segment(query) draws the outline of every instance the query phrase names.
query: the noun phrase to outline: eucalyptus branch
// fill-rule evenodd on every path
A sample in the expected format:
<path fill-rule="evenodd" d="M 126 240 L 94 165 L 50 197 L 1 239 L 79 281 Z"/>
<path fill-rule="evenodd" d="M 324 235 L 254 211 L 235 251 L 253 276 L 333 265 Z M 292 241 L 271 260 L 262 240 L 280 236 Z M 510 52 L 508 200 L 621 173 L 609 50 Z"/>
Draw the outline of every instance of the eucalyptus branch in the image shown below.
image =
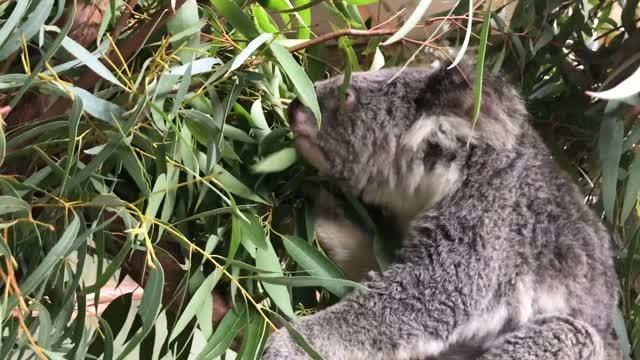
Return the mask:
<path fill-rule="evenodd" d="M 343 36 L 360 37 L 371 37 L 391 35 L 397 32 L 400 28 L 379 28 L 375 27 L 369 30 L 348 29 L 344 29 L 322 35 L 313 39 L 300 43 L 300 44 L 289 47 L 289 52 L 295 52 L 300 51 Z M 452 21 L 469 18 L 467 16 L 446 16 L 442 17 L 436 17 L 427 20 L 422 23 L 422 26 L 427 26 L 439 21 Z"/>

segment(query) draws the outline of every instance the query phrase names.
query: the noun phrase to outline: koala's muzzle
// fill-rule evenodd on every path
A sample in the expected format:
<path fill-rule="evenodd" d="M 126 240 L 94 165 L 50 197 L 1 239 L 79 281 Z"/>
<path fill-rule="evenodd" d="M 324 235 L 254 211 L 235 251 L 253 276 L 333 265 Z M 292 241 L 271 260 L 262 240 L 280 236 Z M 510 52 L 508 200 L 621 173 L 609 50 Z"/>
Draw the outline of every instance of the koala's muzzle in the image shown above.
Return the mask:
<path fill-rule="evenodd" d="M 317 122 L 311 110 L 305 106 L 296 98 L 288 105 L 287 113 L 290 127 L 295 137 L 295 145 L 298 152 L 302 157 L 321 172 L 327 172 L 329 168 L 328 162 L 318 144 L 318 136 L 319 130 L 317 126 Z"/>

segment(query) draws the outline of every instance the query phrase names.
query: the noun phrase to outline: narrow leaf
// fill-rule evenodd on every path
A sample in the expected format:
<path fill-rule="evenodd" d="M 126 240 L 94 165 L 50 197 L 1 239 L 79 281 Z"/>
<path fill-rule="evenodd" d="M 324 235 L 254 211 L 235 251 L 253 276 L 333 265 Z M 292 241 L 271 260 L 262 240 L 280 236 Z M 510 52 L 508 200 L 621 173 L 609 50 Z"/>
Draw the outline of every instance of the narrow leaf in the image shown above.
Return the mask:
<path fill-rule="evenodd" d="M 431 3 L 431 0 L 421 0 L 417 6 L 404 24 L 400 28 L 397 32 L 384 42 L 383 41 L 382 45 L 389 45 L 401 39 L 412 30 L 421 19 L 428 9 Z M 471 13 L 469 16 L 471 17 Z M 472 2 L 472 0 L 469 1 Z"/>
<path fill-rule="evenodd" d="M 70 38 L 66 37 L 62 40 L 62 45 L 66 50 L 101 77 L 110 82 L 124 89 L 126 89 L 109 70 L 100 61 L 100 60 L 79 44 Z"/>
<path fill-rule="evenodd" d="M 169 339 L 172 340 L 183 331 L 197 312 L 201 311 L 203 303 L 205 305 L 205 299 L 211 297 L 211 293 L 220 278 L 222 274 L 221 269 L 217 269 L 209 275 L 202 283 L 195 292 L 181 314 L 173 328 Z"/>
<path fill-rule="evenodd" d="M 635 153 L 633 161 L 628 170 L 629 175 L 626 182 L 626 189 L 625 189 L 623 205 L 621 213 L 621 220 L 625 221 L 628 216 L 633 208 L 637 201 L 638 194 L 640 193 L 640 153 Z"/>
<path fill-rule="evenodd" d="M 318 122 L 321 120 L 321 116 L 313 84 L 303 69 L 295 60 L 285 47 L 276 43 L 271 43 L 270 47 L 273 54 L 279 63 L 281 68 L 287 75 L 293 84 L 297 95 L 302 103 L 311 109 Z"/>
<path fill-rule="evenodd" d="M 256 252 L 256 266 L 273 272 L 270 276 L 281 277 L 283 276 L 280 262 L 270 241 L 267 241 L 267 247 L 264 249 L 258 248 Z M 263 286 L 276 305 L 290 318 L 294 319 L 295 315 L 291 303 L 289 291 L 286 286 L 267 283 L 263 282 Z"/>
<path fill-rule="evenodd" d="M 615 114 L 605 114 L 605 118 L 602 122 L 600 132 L 599 147 L 602 166 L 602 194 L 605 213 L 608 219 L 613 222 L 614 220 L 614 209 L 618 176 L 618 168 L 622 151 L 622 144 L 624 131 L 622 122 L 618 120 Z"/>
<path fill-rule="evenodd" d="M 263 33 L 254 39 L 250 41 L 248 45 L 233 59 L 231 66 L 228 70 L 229 73 L 239 68 L 260 46 L 269 41 L 273 39 L 273 35 L 270 33 Z"/>
<path fill-rule="evenodd" d="M 468 16 L 467 25 L 465 36 L 463 43 L 458 51 L 457 55 L 452 64 L 448 67 L 449 69 L 455 67 L 462 59 L 465 53 L 469 43 L 472 31 L 473 17 L 473 0 L 469 0 L 469 11 L 467 15 Z"/>
<path fill-rule="evenodd" d="M 311 275 L 319 278 L 336 279 L 344 279 L 345 277 L 341 270 L 332 262 L 306 241 L 294 236 L 283 236 L 283 243 L 288 253 L 295 261 L 299 265 Z M 323 283 L 329 291 L 339 297 L 343 297 L 349 292 L 349 288 L 330 282 Z"/>
<path fill-rule="evenodd" d="M 490 28 L 491 16 L 490 18 L 491 10 L 491 0 L 489 0 L 484 18 L 477 58 L 476 67 L 476 73 L 474 87 L 474 115 L 472 125 L 472 129 L 474 129 L 480 113 L 482 98 L 485 59 L 487 46 L 487 41 Z"/>
<path fill-rule="evenodd" d="M 282 171 L 286 169 L 295 163 L 297 158 L 296 151 L 294 148 L 285 148 L 271 154 L 259 162 L 252 166 L 252 171 L 259 173 L 270 173 Z"/>
<path fill-rule="evenodd" d="M 31 208 L 29 204 L 23 200 L 15 197 L 9 196 L 0 196 L 0 215 L 18 212 L 29 212 Z"/>
<path fill-rule="evenodd" d="M 45 281 L 52 275 L 51 271 L 58 262 L 64 259 L 76 238 L 80 228 L 80 216 L 75 216 L 71 223 L 67 226 L 65 230 L 54 246 L 49 252 L 38 266 L 33 270 L 29 274 L 20 287 L 25 295 L 32 293 L 38 285 Z"/>
<path fill-rule="evenodd" d="M 611 100 L 612 99 L 620 99 L 628 97 L 640 92 L 640 66 L 635 72 L 626 79 L 613 88 L 605 91 L 599 92 L 595 92 L 587 91 L 586 94 L 598 98 Z"/>

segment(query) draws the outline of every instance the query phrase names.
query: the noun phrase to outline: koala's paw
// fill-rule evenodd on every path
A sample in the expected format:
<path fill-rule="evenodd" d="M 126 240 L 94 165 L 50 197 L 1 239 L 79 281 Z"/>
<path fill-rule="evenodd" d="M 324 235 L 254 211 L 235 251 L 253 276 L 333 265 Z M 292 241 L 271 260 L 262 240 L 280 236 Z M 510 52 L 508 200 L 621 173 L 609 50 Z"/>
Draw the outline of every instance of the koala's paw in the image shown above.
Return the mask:
<path fill-rule="evenodd" d="M 370 235 L 362 224 L 348 216 L 345 211 L 347 205 L 325 189 L 321 188 L 307 192 L 312 201 L 315 218 L 315 231 L 317 239 L 330 258 L 334 260 L 350 280 L 359 281 L 366 277 L 368 272 L 377 268 L 373 251 Z"/>
<path fill-rule="evenodd" d="M 282 328 L 271 335 L 268 339 L 263 352 L 262 359 L 265 360 L 286 360 L 284 359 L 299 360 L 308 359 L 308 357 L 305 353 L 290 337 L 286 329 Z"/>

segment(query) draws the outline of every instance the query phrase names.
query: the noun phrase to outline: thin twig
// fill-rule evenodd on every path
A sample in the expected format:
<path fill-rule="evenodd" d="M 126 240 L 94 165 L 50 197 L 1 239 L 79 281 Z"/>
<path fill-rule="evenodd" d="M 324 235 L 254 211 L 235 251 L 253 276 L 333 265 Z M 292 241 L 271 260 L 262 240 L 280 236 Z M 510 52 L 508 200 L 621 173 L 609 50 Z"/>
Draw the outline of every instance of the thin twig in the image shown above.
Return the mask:
<path fill-rule="evenodd" d="M 391 35 L 398 30 L 394 28 L 392 29 L 361 30 L 353 29 L 345 29 L 330 33 L 325 34 L 310 40 L 304 42 L 297 45 L 292 46 L 288 48 L 289 52 L 295 52 L 338 38 L 345 36 L 360 37 L 373 37 L 378 36 Z"/>
<path fill-rule="evenodd" d="M 126 27 L 129 19 L 133 11 L 133 9 L 137 4 L 138 0 L 130 0 L 123 11 L 114 28 L 112 35 L 113 39 L 117 40 L 122 32 Z"/>
<path fill-rule="evenodd" d="M 290 47 L 288 48 L 289 52 L 295 52 L 338 38 L 345 36 L 360 37 L 370 37 L 392 35 L 400 29 L 398 28 L 385 28 L 381 29 L 378 27 L 389 22 L 385 20 L 385 22 L 369 30 L 345 29 L 322 35 L 318 37 Z M 433 23 L 446 20 L 453 21 L 457 19 L 467 19 L 467 16 L 452 16 L 450 17 L 435 17 L 422 22 L 421 26 L 427 26 Z"/>

